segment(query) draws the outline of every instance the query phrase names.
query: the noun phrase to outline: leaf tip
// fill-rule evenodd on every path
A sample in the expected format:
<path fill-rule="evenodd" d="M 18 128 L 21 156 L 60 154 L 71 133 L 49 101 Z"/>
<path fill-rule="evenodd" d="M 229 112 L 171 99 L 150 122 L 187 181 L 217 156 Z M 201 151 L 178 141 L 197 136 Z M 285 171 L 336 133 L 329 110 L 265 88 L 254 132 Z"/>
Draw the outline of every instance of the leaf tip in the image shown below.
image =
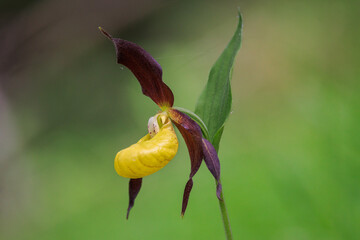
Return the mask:
<path fill-rule="evenodd" d="M 238 15 L 237 16 L 239 25 L 241 28 L 242 31 L 243 25 L 242 17 L 243 19 L 241 12 L 240 7 L 238 7 Z"/>
<path fill-rule="evenodd" d="M 238 17 L 241 17 L 241 9 L 239 5 L 237 8 L 238 13 Z"/>

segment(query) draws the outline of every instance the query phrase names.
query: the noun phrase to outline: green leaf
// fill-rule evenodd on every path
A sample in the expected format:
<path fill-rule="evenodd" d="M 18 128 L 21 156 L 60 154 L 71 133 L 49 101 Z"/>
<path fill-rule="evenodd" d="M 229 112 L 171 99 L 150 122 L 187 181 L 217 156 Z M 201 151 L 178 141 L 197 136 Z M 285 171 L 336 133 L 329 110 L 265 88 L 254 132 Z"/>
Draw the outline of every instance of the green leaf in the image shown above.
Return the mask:
<path fill-rule="evenodd" d="M 195 112 L 204 122 L 207 127 L 209 135 L 209 141 L 213 143 L 216 150 L 218 150 L 218 148 L 222 133 L 224 124 L 230 113 L 231 109 L 232 100 L 230 80 L 234 61 L 241 44 L 242 26 L 242 18 L 240 12 L 238 14 L 238 25 L 234 35 L 229 43 L 210 71 L 209 78 L 206 86 L 200 96 L 196 107 Z"/>
<path fill-rule="evenodd" d="M 218 131 L 215 135 L 213 139 L 212 143 L 216 151 L 218 152 L 219 148 L 219 146 L 222 135 L 224 128 L 224 124 Z"/>

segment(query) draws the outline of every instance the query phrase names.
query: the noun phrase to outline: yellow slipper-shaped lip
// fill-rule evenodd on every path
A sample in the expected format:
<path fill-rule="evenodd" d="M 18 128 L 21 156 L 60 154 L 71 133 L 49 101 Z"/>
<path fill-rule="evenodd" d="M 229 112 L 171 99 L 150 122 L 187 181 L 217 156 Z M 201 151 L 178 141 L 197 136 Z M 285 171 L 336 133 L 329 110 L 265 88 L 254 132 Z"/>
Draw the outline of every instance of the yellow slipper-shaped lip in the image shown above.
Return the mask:
<path fill-rule="evenodd" d="M 134 144 L 129 147 L 118 152 L 115 158 L 114 165 L 116 172 L 121 176 L 134 179 L 141 178 L 156 172 L 165 166 L 176 155 L 178 148 L 178 141 L 171 122 L 167 116 L 163 114 L 158 114 L 154 117 L 159 124 L 159 131 L 155 134 L 148 134 L 142 138 L 135 144 Z"/>

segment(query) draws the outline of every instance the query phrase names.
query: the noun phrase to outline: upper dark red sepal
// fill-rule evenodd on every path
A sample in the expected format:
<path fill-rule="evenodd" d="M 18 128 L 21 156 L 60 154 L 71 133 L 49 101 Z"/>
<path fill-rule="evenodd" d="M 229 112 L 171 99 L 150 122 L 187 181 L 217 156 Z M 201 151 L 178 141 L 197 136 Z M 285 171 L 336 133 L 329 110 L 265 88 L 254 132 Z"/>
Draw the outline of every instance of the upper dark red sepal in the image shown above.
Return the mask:
<path fill-rule="evenodd" d="M 165 106 L 169 107 L 173 107 L 174 98 L 173 94 L 171 90 L 162 80 L 162 69 L 159 63 L 147 52 L 142 48 L 136 44 L 119 38 L 114 38 L 109 34 L 101 28 L 99 28 L 103 34 L 111 40 L 114 44 L 116 51 L 117 63 L 121 64 L 129 68 L 136 77 L 141 85 L 143 94 L 151 98 L 155 103 L 161 107 Z"/>
<path fill-rule="evenodd" d="M 191 162 L 191 170 L 188 182 L 187 183 L 184 192 L 182 210 L 182 215 L 184 214 L 187 206 L 188 200 L 193 183 L 192 178 L 196 173 L 200 167 L 202 162 L 203 157 L 202 142 L 202 134 L 201 129 L 198 124 L 185 114 L 177 110 L 173 109 L 169 109 L 169 115 L 171 119 L 176 126 L 179 130 L 183 137 L 188 148 L 189 153 Z"/>

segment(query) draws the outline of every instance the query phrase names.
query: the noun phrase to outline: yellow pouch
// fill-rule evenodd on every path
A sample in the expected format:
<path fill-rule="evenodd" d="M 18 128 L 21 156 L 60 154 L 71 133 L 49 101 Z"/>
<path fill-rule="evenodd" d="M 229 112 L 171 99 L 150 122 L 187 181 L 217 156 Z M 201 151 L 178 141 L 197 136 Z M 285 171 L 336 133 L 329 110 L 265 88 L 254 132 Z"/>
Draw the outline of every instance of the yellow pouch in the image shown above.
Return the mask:
<path fill-rule="evenodd" d="M 158 114 L 154 116 L 156 122 L 160 128 L 156 134 L 148 134 L 142 138 L 135 144 L 134 144 L 129 147 L 118 152 L 115 158 L 114 165 L 116 172 L 121 176 L 134 179 L 141 178 L 156 172 L 162 168 L 176 155 L 178 148 L 178 141 L 170 119 L 165 114 Z"/>

